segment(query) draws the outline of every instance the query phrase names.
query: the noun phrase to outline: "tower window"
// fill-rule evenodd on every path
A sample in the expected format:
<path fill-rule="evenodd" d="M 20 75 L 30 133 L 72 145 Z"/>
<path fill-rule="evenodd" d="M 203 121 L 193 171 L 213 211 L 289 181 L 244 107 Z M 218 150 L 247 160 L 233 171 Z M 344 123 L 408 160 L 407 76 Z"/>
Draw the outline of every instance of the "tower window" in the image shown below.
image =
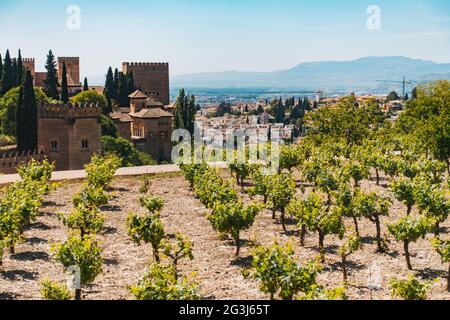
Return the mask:
<path fill-rule="evenodd" d="M 87 150 L 89 148 L 89 144 L 87 139 L 83 139 L 82 142 L 82 148 L 83 150 Z"/>
<path fill-rule="evenodd" d="M 58 142 L 54 140 L 52 140 L 50 144 L 51 146 L 51 152 L 57 152 L 58 148 Z"/>

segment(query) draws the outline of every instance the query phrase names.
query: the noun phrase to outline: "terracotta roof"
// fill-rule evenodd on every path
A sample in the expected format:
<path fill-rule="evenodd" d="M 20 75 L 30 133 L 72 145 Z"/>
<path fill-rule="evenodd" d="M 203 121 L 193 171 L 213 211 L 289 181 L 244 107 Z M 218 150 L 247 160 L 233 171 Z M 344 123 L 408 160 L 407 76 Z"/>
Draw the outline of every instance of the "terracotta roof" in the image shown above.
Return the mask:
<path fill-rule="evenodd" d="M 145 99 L 149 97 L 144 93 L 139 90 L 137 90 L 128 96 L 129 98 L 140 99 Z"/>
<path fill-rule="evenodd" d="M 141 118 L 157 118 L 168 117 L 172 117 L 172 114 L 160 108 L 151 108 L 149 109 L 143 109 L 140 111 L 136 113 L 130 113 L 131 118 L 132 117 Z"/>
<path fill-rule="evenodd" d="M 114 120 L 119 120 L 121 122 L 133 122 L 132 118 L 127 114 L 124 114 L 119 112 L 109 113 L 110 118 Z"/>
<path fill-rule="evenodd" d="M 160 108 L 164 107 L 164 104 L 157 100 L 157 99 L 150 97 L 148 98 L 147 98 L 145 103 L 146 107 L 156 107 Z"/>

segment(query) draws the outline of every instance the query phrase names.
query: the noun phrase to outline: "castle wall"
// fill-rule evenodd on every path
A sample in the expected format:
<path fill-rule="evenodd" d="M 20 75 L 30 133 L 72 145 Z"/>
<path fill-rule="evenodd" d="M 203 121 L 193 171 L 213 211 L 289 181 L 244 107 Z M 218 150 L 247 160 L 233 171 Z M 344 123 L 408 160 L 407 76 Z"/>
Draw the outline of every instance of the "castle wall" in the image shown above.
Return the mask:
<path fill-rule="evenodd" d="M 169 84 L 169 63 L 131 63 L 125 62 L 122 67 L 122 72 L 126 74 L 132 70 L 133 74 L 134 82 L 137 88 L 148 95 L 154 95 L 165 105 L 170 105 Z"/>
<path fill-rule="evenodd" d="M 29 70 L 33 78 L 34 84 L 36 83 L 35 78 L 35 59 L 33 58 L 23 58 L 22 60 L 22 64 L 25 70 Z"/>

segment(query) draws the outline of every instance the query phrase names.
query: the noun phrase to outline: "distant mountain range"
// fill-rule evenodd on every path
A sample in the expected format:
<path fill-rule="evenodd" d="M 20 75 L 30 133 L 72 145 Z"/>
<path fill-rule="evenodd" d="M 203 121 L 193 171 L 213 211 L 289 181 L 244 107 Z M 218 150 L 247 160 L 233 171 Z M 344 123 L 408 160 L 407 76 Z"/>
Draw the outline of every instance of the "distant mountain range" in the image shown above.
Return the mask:
<path fill-rule="evenodd" d="M 331 61 L 302 63 L 290 69 L 270 72 L 248 72 L 232 71 L 190 74 L 171 77 L 171 88 L 177 88 L 181 87 L 188 88 L 268 88 L 276 90 L 322 90 L 326 92 L 347 92 L 351 91 L 360 92 L 385 92 L 389 90 L 401 91 L 401 84 L 381 82 L 377 80 L 401 81 L 404 77 L 415 82 L 408 89 L 418 83 L 442 79 L 450 80 L 450 63 L 440 63 L 404 57 L 366 57 L 350 61 Z"/>

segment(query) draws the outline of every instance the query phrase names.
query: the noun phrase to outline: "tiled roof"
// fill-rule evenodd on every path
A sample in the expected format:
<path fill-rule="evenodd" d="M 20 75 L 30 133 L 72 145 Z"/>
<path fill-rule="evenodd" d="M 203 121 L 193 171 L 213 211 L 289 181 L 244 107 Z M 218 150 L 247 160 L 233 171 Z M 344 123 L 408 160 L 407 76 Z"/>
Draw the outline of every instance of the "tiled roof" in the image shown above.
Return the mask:
<path fill-rule="evenodd" d="M 160 108 L 151 108 L 149 109 L 143 109 L 136 113 L 130 113 L 131 118 L 132 117 L 139 118 L 157 118 L 168 117 L 172 117 L 172 114 Z"/>
<path fill-rule="evenodd" d="M 150 97 L 146 99 L 145 105 L 148 107 L 157 107 L 161 108 L 164 107 L 164 104 L 157 100 L 157 99 Z"/>
<path fill-rule="evenodd" d="M 119 120 L 121 122 L 133 122 L 132 118 L 127 114 L 124 114 L 119 112 L 109 113 L 110 118 L 114 120 Z"/>
<path fill-rule="evenodd" d="M 139 90 L 137 90 L 128 96 L 129 98 L 140 99 L 145 99 L 149 97 L 144 93 Z"/>

